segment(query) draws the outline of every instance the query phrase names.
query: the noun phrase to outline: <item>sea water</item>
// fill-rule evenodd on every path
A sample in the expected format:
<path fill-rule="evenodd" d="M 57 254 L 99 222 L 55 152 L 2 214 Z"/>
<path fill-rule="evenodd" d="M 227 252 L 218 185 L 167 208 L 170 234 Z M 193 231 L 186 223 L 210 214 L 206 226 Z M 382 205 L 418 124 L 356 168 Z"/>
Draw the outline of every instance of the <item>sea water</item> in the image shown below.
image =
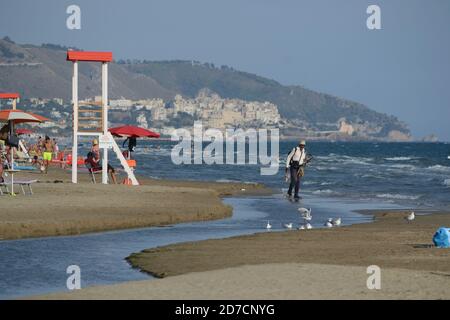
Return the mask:
<path fill-rule="evenodd" d="M 372 200 L 417 208 L 450 209 L 450 144 L 444 143 L 369 143 L 309 142 L 305 148 L 314 157 L 306 172 L 302 182 L 302 194 L 306 196 L 313 195 L 325 198 L 345 199 L 367 201 Z M 261 176 L 258 165 L 184 165 L 180 166 L 172 164 L 170 153 L 174 143 L 169 141 L 157 142 L 139 142 L 135 156 L 138 162 L 138 173 L 156 178 L 188 179 L 229 182 L 263 183 L 280 192 L 288 187 L 284 180 L 285 157 L 296 144 L 295 142 L 280 142 L 280 169 L 277 175 L 269 176 Z"/>
<path fill-rule="evenodd" d="M 231 218 L 214 221 L 181 224 L 170 226 L 119 231 L 68 237 L 56 237 L 8 241 L 0 241 L 0 298 L 5 299 L 66 290 L 66 268 L 70 265 L 78 265 L 81 269 L 81 287 L 116 283 L 133 280 L 149 279 L 149 276 L 131 268 L 124 259 L 132 253 L 148 248 L 182 242 L 234 236 L 259 232 L 268 232 L 264 228 L 268 220 L 274 228 L 269 232 L 284 231 L 282 224 L 292 222 L 295 228 L 301 222 L 297 212 L 299 205 L 313 209 L 313 227 L 321 227 L 328 217 L 342 217 L 344 225 L 371 221 L 372 217 L 356 212 L 363 209 L 382 209 L 421 208 L 424 212 L 449 209 L 450 181 L 450 145 L 439 143 L 434 144 L 416 143 L 328 143 L 324 142 L 308 143 L 307 149 L 314 157 L 303 178 L 301 194 L 303 198 L 299 203 L 286 200 L 284 194 L 287 186 L 284 180 L 283 157 L 279 173 L 273 176 L 261 176 L 258 165 L 191 165 L 177 166 L 172 164 L 170 154 L 174 142 L 164 141 L 140 142 L 134 156 L 138 163 L 138 174 L 158 178 L 184 179 L 232 182 L 263 183 L 274 189 L 275 194 L 263 197 L 228 198 L 224 201 L 234 207 L 234 213 Z M 286 155 L 295 143 L 281 142 L 279 154 Z"/>

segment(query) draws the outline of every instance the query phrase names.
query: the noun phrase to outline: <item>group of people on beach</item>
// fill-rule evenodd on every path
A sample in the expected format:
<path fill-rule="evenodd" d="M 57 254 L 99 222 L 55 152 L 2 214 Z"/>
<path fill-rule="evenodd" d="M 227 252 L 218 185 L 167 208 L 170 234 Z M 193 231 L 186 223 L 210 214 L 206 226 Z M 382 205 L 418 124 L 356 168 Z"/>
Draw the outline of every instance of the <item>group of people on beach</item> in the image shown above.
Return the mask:
<path fill-rule="evenodd" d="M 32 159 L 32 164 L 41 168 L 41 172 L 48 173 L 48 168 L 53 159 L 57 158 L 59 153 L 59 147 L 56 139 L 52 139 L 47 136 L 45 138 L 39 137 L 36 143 L 29 146 L 28 151 L 29 155 Z M 24 147 L 27 147 L 26 143 Z"/>
<path fill-rule="evenodd" d="M 28 154 L 27 160 L 34 166 L 40 169 L 41 173 L 48 173 L 48 168 L 52 162 L 60 163 L 62 168 L 71 163 L 64 156 L 66 152 L 60 152 L 59 146 L 55 138 L 52 139 L 48 136 L 39 136 L 34 144 L 30 144 L 22 140 L 22 144 Z M 11 145 L 9 138 L 9 128 L 6 124 L 0 130 L 0 183 L 4 182 L 3 174 L 5 169 L 10 167 L 12 161 L 11 156 L 14 155 L 14 161 L 22 160 L 23 152 L 19 151 L 19 145 Z M 102 170 L 101 156 L 98 139 L 93 139 L 91 147 L 85 158 L 84 163 L 88 170 L 93 174 Z M 131 154 L 136 148 L 136 138 L 129 138 L 124 141 L 123 146 L 127 145 L 127 150 L 123 152 L 125 158 L 130 159 Z M 114 167 L 108 163 L 107 170 L 111 178 L 112 183 L 117 184 L 116 171 Z"/>
<path fill-rule="evenodd" d="M 57 141 L 47 136 L 43 139 L 40 135 L 34 144 L 29 144 L 24 140 L 20 140 L 16 136 L 11 138 L 9 130 L 10 132 L 9 124 L 5 124 L 0 130 L 0 145 L 1 161 L 2 173 L 4 168 L 5 167 L 9 167 L 13 161 L 26 161 L 31 160 L 31 164 L 39 168 L 42 172 L 47 173 L 49 165 L 53 159 L 58 157 L 59 151 L 59 147 Z M 22 144 L 20 145 L 19 140 Z"/>
<path fill-rule="evenodd" d="M 301 140 L 298 145 L 289 152 L 286 161 L 285 176 L 286 182 L 289 182 L 289 187 L 287 192 L 287 196 L 296 200 L 300 199 L 299 193 L 301 180 L 304 175 L 304 168 L 310 162 L 312 158 L 306 151 L 306 140 Z M 59 147 L 56 140 L 46 136 L 44 139 L 38 137 L 37 142 L 28 147 L 28 153 L 32 160 L 32 164 L 40 167 L 42 172 L 47 173 L 49 166 L 53 159 L 58 157 L 59 153 Z M 98 140 L 94 139 L 90 150 L 88 153 L 84 162 L 86 166 L 92 174 L 102 170 L 100 150 Z M 0 159 L 0 182 L 3 182 L 3 171 L 5 164 L 11 163 L 11 149 L 15 147 L 4 143 L 0 145 L 0 150 L 2 155 Z M 123 154 L 127 159 L 136 146 L 136 139 L 126 139 L 123 145 L 128 144 L 128 150 Z M 113 183 L 117 185 L 116 170 L 109 163 L 107 169 Z M 8 128 L 3 127 L 0 131 L 0 140 L 6 141 Z"/>

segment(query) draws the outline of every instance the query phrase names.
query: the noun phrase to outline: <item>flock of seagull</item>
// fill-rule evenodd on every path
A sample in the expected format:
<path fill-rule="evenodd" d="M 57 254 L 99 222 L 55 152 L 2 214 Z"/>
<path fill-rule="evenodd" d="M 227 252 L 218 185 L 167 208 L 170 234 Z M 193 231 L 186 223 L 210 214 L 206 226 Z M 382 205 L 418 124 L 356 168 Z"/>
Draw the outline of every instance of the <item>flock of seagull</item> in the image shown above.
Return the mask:
<path fill-rule="evenodd" d="M 298 212 L 300 213 L 302 220 L 303 218 L 304 223 L 300 225 L 297 229 L 300 230 L 309 230 L 313 228 L 313 227 L 310 222 L 311 222 L 312 218 L 312 210 L 311 208 L 307 209 L 302 207 L 303 208 L 298 208 Z M 325 222 L 324 226 L 328 227 L 329 228 L 340 226 L 342 222 L 342 220 L 340 217 L 335 219 L 331 218 L 330 218 Z M 292 222 L 288 223 L 283 224 L 283 227 L 290 230 L 294 227 Z M 268 230 L 272 229 L 272 224 L 271 226 L 270 221 L 267 221 L 266 229 Z"/>
<path fill-rule="evenodd" d="M 304 223 L 299 226 L 296 230 L 309 230 L 313 228 L 311 224 L 312 216 L 312 210 L 310 207 L 309 209 L 301 207 L 298 210 Z M 323 224 L 328 228 L 339 227 L 342 223 L 342 219 L 339 217 L 335 219 L 330 218 Z M 416 213 L 412 212 L 404 218 L 407 222 L 412 222 L 415 218 L 415 214 Z M 290 230 L 293 228 L 293 222 L 283 224 L 283 227 Z M 267 222 L 266 229 L 268 230 L 272 229 L 272 226 L 268 220 Z"/>

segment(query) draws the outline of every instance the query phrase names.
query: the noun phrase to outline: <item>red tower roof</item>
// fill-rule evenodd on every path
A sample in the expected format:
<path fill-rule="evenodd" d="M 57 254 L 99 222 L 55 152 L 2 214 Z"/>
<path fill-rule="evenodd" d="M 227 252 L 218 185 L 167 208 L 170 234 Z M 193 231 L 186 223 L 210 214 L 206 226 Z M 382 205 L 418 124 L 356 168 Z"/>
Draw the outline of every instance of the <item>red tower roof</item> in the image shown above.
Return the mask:
<path fill-rule="evenodd" d="M 70 61 L 80 61 L 101 62 L 110 62 L 114 59 L 113 58 L 112 52 L 100 52 L 78 51 L 67 51 L 67 60 Z"/>

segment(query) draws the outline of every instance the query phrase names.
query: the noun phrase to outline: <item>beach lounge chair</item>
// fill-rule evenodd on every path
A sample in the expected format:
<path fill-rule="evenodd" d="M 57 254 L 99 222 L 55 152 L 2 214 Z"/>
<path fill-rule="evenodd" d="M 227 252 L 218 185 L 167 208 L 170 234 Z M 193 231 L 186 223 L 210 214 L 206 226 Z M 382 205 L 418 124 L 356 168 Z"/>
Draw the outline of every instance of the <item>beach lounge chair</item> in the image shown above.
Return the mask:
<path fill-rule="evenodd" d="M 22 191 L 24 195 L 27 195 L 27 194 L 24 187 L 28 187 L 28 195 L 32 195 L 33 195 L 32 184 L 37 182 L 37 180 L 16 180 L 15 179 L 14 184 L 20 185 Z"/>
<path fill-rule="evenodd" d="M 37 182 L 37 180 L 15 180 L 13 185 L 19 185 L 21 188 L 23 195 L 33 195 L 32 184 Z M 5 181 L 1 183 L 0 184 L 0 195 L 4 195 L 6 193 L 3 191 L 3 187 L 7 194 L 11 193 L 10 192 L 8 186 L 11 185 L 11 182 Z M 26 192 L 25 187 L 28 187 L 28 193 Z"/>
<path fill-rule="evenodd" d="M 97 162 L 94 161 L 94 154 L 91 152 L 89 152 L 87 157 L 84 161 L 84 163 L 88 171 L 91 176 L 91 180 L 93 184 L 96 184 L 95 174 L 101 172 L 102 169 Z"/>
<path fill-rule="evenodd" d="M 18 150 L 17 149 L 14 153 L 14 157 L 15 157 L 14 161 L 20 163 L 27 163 L 31 162 L 31 160 L 29 156 L 23 152 Z"/>
<path fill-rule="evenodd" d="M 102 168 L 100 167 L 93 167 L 89 164 L 86 164 L 86 166 L 90 175 L 91 175 L 91 180 L 93 184 L 96 184 L 95 174 L 102 173 Z"/>
<path fill-rule="evenodd" d="M 9 190 L 7 184 L 4 182 L 0 182 L 0 195 L 2 196 L 5 194 L 4 189 L 8 195 L 9 194 Z"/>

